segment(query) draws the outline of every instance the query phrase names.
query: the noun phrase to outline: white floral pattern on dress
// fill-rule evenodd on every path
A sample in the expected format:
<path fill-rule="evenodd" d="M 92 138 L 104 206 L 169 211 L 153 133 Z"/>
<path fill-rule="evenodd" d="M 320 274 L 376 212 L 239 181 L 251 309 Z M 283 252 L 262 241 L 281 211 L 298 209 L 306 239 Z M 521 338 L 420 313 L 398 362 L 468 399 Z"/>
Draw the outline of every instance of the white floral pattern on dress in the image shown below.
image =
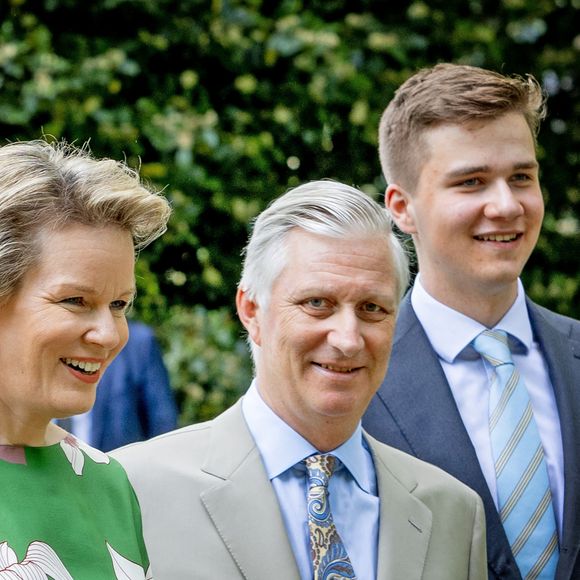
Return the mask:
<path fill-rule="evenodd" d="M 153 580 L 150 566 L 146 573 L 143 568 L 137 564 L 125 558 L 117 552 L 107 543 L 107 548 L 110 554 L 112 560 L 115 573 L 117 580 Z"/>
<path fill-rule="evenodd" d="M 97 449 L 91 447 L 82 441 L 69 434 L 59 443 L 77 476 L 78 475 L 82 475 L 85 460 L 84 456 L 85 454 L 95 462 L 102 464 L 107 464 L 110 462 L 110 458 L 103 452 Z"/>
<path fill-rule="evenodd" d="M 68 572 L 63 564 L 54 551 L 49 545 L 38 541 L 34 541 L 29 546 L 26 555 L 22 561 L 18 562 L 16 554 L 12 548 L 5 542 L 0 543 L 0 579 L 11 580 L 49 580 L 50 577 L 54 580 L 74 580 Z"/>

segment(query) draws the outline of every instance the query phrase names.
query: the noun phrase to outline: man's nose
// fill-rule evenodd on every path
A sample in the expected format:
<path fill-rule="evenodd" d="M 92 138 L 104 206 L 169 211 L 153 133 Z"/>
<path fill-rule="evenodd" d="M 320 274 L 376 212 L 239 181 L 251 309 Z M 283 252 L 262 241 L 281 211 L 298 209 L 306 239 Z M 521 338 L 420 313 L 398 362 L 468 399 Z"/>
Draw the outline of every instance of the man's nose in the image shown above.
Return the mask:
<path fill-rule="evenodd" d="M 523 207 L 516 194 L 505 180 L 501 179 L 496 182 L 490 189 L 488 202 L 486 204 L 484 212 L 486 217 L 490 219 L 499 219 L 512 220 L 523 214 Z"/>
<path fill-rule="evenodd" d="M 345 357 L 352 357 L 358 354 L 364 347 L 364 341 L 361 330 L 361 322 L 354 312 L 346 309 L 338 313 L 333 316 L 332 327 L 329 331 L 328 336 L 328 341 L 331 346 L 340 351 Z"/>

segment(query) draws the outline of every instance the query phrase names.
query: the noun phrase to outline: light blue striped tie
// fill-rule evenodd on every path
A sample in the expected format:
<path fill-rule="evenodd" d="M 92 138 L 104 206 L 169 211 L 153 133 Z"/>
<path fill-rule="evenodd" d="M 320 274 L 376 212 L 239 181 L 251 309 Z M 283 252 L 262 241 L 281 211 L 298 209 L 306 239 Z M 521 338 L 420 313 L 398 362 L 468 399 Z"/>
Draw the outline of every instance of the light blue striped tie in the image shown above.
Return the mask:
<path fill-rule="evenodd" d="M 506 333 L 500 330 L 485 330 L 473 342 L 474 347 L 494 368 L 495 372 L 490 391 L 489 419 L 491 442 L 496 471 L 499 513 L 515 558 L 523 578 L 528 579 L 554 580 L 559 555 L 557 531 L 543 447 L 539 436 L 528 393 L 524 383 L 512 360 Z"/>

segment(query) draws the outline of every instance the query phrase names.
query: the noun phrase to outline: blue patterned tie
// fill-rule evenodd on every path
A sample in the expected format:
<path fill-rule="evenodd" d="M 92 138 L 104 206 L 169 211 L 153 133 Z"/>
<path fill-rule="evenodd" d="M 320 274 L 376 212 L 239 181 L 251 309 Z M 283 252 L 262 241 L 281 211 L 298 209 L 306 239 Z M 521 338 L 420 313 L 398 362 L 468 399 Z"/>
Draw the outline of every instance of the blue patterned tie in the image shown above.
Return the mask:
<path fill-rule="evenodd" d="M 490 390 L 489 421 L 491 442 L 496 471 L 499 513 L 515 558 L 523 578 L 527 580 L 554 580 L 559 554 L 558 539 L 546 464 L 542 445 L 534 418 L 528 392 L 522 379 L 512 360 L 506 333 L 500 330 L 486 330 L 473 340 L 473 347 L 493 366 L 495 371 Z"/>
<path fill-rule="evenodd" d="M 304 459 L 309 477 L 307 502 L 308 506 L 308 521 L 313 569 L 313 580 L 335 580 L 346 579 L 357 580 L 354 571 L 344 545 L 338 533 L 334 524 L 328 500 L 328 484 L 335 467 L 336 459 L 333 455 L 319 454 Z"/>

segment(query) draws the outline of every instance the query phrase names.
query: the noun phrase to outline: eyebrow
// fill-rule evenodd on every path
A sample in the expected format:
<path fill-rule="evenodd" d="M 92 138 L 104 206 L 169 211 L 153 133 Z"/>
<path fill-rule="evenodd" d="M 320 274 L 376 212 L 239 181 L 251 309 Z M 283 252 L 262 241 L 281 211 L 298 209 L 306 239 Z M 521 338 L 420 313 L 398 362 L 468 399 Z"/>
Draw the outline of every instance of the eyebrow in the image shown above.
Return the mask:
<path fill-rule="evenodd" d="M 489 165 L 480 165 L 478 166 L 466 166 L 453 170 L 446 174 L 447 179 L 453 179 L 476 173 L 485 173 L 490 172 L 491 169 Z M 515 171 L 525 169 L 537 169 L 539 166 L 538 161 L 534 160 L 532 161 L 527 161 L 515 163 L 511 168 Z"/>
<path fill-rule="evenodd" d="M 59 290 L 69 292 L 83 294 L 88 294 L 90 295 L 95 294 L 95 290 L 93 287 L 67 283 L 65 282 L 58 286 Z M 130 296 L 133 298 L 135 297 L 137 292 L 136 287 L 132 287 L 124 291 L 119 294 L 121 296 Z"/>

